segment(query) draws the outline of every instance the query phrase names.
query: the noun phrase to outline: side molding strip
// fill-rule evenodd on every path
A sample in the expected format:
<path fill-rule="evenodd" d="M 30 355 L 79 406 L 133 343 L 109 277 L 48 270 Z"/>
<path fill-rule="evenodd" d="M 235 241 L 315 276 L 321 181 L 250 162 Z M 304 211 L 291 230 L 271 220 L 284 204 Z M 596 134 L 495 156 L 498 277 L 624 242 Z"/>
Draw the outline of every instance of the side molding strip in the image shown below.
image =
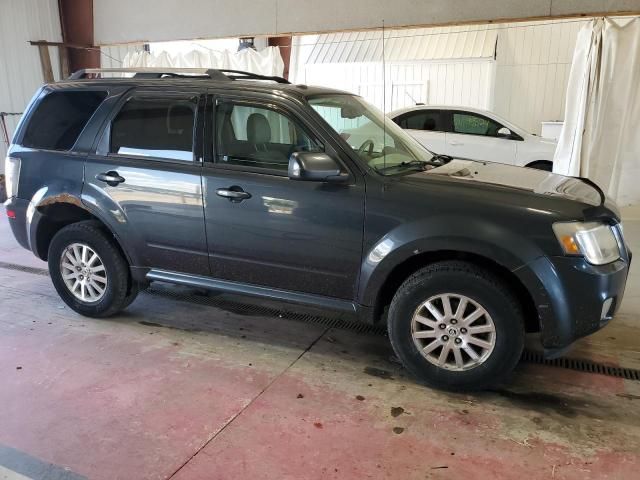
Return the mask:
<path fill-rule="evenodd" d="M 160 281 L 189 286 L 244 295 L 317 307 L 353 314 L 357 314 L 358 308 L 354 302 L 317 295 L 270 288 L 266 287 L 206 277 L 162 270 L 152 269 L 146 275 L 146 279 L 150 281 Z"/>

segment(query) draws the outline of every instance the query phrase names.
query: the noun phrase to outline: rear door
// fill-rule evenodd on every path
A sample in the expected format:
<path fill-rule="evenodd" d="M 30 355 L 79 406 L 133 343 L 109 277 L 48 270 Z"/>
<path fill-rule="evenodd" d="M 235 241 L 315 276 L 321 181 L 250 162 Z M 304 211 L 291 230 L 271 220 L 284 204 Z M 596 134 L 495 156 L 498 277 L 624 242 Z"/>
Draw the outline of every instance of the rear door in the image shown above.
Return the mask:
<path fill-rule="evenodd" d="M 295 151 L 325 151 L 345 165 L 339 153 L 330 144 L 330 138 L 320 136 L 308 115 L 293 103 L 268 95 L 244 95 L 240 97 L 225 95 L 212 97 L 211 105 L 214 109 L 205 130 L 216 140 L 211 142 L 209 160 L 203 168 L 206 225 L 212 275 L 217 278 L 244 283 L 349 300 L 355 297 L 361 258 L 364 212 L 364 180 L 358 175 L 352 172 L 350 182 L 342 184 L 289 180 L 288 175 L 288 158 Z M 244 198 L 234 200 L 224 196 L 226 191 L 244 192 Z"/>
<path fill-rule="evenodd" d="M 84 202 L 106 221 L 127 248 L 134 266 L 198 274 L 209 274 L 206 238 L 205 234 L 201 177 L 202 129 L 196 128 L 201 120 L 200 112 L 204 107 L 204 98 L 198 90 L 189 89 L 157 90 L 138 88 L 127 93 L 115 107 L 105 124 L 94 154 L 88 156 L 85 171 L 85 183 L 82 196 Z"/>
<path fill-rule="evenodd" d="M 466 158 L 474 160 L 489 161 L 510 164 L 516 164 L 516 141 L 508 138 L 498 136 L 498 131 L 504 126 L 499 123 L 483 115 L 473 112 L 454 110 L 451 113 L 451 131 L 446 134 L 446 139 L 448 154 L 455 157 Z"/>
<path fill-rule="evenodd" d="M 429 109 L 411 111 L 403 114 L 393 119 L 400 127 L 406 130 L 427 149 L 437 154 L 449 154 L 445 136 L 446 128 L 445 116 L 441 110 Z"/>

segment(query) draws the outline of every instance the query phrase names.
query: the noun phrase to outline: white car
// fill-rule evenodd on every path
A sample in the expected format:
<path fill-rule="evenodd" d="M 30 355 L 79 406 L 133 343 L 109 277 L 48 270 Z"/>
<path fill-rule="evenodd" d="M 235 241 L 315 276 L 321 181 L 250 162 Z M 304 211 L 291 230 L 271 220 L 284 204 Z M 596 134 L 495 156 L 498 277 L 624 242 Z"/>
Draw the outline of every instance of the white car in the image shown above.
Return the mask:
<path fill-rule="evenodd" d="M 426 106 L 419 105 L 389 113 L 388 117 L 408 132 L 427 149 L 438 154 L 443 154 L 458 158 L 497 162 L 519 166 L 524 166 L 551 171 L 553 158 L 557 143 L 553 140 L 541 138 L 528 132 L 491 112 L 467 107 Z"/>

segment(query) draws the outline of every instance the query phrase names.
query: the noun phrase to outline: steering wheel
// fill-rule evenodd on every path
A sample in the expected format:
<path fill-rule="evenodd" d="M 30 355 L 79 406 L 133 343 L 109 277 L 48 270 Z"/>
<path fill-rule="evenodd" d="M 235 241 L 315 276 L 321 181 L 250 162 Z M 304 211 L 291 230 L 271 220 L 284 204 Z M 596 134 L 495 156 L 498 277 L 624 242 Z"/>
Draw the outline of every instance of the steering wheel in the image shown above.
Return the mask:
<path fill-rule="evenodd" d="M 368 156 L 372 156 L 374 147 L 374 141 L 371 139 L 366 139 L 358 149 L 357 151 L 360 155 L 366 152 Z"/>

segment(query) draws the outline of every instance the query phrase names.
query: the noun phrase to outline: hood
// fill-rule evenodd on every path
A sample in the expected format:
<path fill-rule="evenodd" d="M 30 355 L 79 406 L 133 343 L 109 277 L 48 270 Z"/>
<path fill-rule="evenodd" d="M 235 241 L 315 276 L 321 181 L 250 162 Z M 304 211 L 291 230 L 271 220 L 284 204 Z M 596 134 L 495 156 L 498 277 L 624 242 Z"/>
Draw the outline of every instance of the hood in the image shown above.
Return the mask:
<path fill-rule="evenodd" d="M 598 188 L 587 181 L 573 177 L 568 177 L 540 170 L 513 166 L 496 163 L 455 159 L 447 164 L 412 176 L 438 176 L 454 178 L 459 180 L 482 184 L 504 187 L 581 202 L 596 207 L 602 205 L 602 195 Z"/>

